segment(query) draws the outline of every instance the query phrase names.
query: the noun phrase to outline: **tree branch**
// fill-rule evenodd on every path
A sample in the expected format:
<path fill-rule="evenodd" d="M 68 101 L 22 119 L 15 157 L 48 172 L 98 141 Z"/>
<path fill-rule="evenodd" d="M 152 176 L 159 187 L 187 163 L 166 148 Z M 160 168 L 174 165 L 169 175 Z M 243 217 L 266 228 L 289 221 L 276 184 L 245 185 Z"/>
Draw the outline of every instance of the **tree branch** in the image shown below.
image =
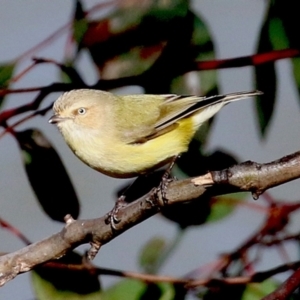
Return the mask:
<path fill-rule="evenodd" d="M 275 291 L 263 298 L 263 300 L 282 300 L 289 299 L 289 297 L 298 287 L 299 289 L 300 279 L 300 268 L 298 268 L 285 282 L 278 287 Z"/>
<path fill-rule="evenodd" d="M 186 289 L 195 288 L 200 286 L 213 287 L 213 286 L 217 287 L 224 284 L 231 285 L 237 284 L 236 285 L 252 283 L 259 283 L 275 275 L 286 272 L 290 270 L 297 270 L 300 265 L 299 261 L 289 263 L 280 265 L 274 268 L 265 271 L 257 272 L 249 276 L 244 276 L 221 278 L 204 278 L 198 279 L 186 278 L 149 274 L 127 271 L 115 270 L 103 268 L 99 268 L 91 264 L 84 263 L 80 264 L 68 264 L 52 262 L 46 263 L 43 267 L 51 269 L 62 270 L 68 270 L 76 272 L 85 271 L 98 275 L 114 276 L 141 280 L 150 283 L 159 283 L 164 282 L 174 284 L 182 284 Z"/>
<path fill-rule="evenodd" d="M 92 243 L 92 249 L 97 251 L 100 247 L 130 228 L 159 212 L 161 208 L 165 205 L 160 191 L 153 190 L 136 201 L 129 204 L 123 209 L 119 211 L 118 217 L 121 221 L 118 224 L 118 230 L 112 230 L 111 226 L 106 223 L 106 216 L 96 219 L 74 221 L 70 216 L 66 217 L 66 225 L 61 232 L 55 234 L 41 241 L 37 242 L 17 251 L 0 257 L 0 285 L 4 284 L 19 274 L 31 270 L 37 265 L 62 256 L 71 250 L 84 243 Z M 260 164 L 253 162 L 247 162 L 233 166 L 227 169 L 212 172 L 200 177 L 171 182 L 169 185 L 165 196 L 168 201 L 168 206 L 179 202 L 190 201 L 197 198 L 206 193 L 210 195 L 218 195 L 242 191 L 250 191 L 257 198 L 261 193 L 267 189 L 295 179 L 300 178 L 300 151 L 280 159 L 266 164 Z M 89 253 L 92 255 L 96 253 Z"/>

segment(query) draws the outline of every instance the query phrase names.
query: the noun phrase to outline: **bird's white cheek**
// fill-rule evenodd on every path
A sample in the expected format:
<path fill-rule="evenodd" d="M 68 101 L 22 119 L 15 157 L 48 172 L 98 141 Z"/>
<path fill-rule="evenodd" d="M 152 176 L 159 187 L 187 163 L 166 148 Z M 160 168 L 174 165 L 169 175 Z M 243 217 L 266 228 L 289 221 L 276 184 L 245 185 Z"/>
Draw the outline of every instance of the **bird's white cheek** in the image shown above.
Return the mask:
<path fill-rule="evenodd" d="M 80 126 L 74 122 L 65 122 L 67 123 L 61 125 L 63 125 L 60 130 L 66 141 L 72 149 L 77 150 L 84 146 L 87 142 L 89 144 L 95 135 L 95 134 L 94 130 Z"/>
<path fill-rule="evenodd" d="M 68 122 L 60 122 L 62 123 L 58 123 L 57 126 L 59 130 L 62 134 L 64 136 L 70 131 L 69 127 L 67 123 Z"/>
<path fill-rule="evenodd" d="M 70 145 L 74 139 L 74 137 L 78 131 L 79 129 L 75 127 L 78 127 L 73 125 L 76 125 L 72 122 L 66 121 L 59 124 L 58 123 L 58 128 L 61 133 L 68 144 Z"/>

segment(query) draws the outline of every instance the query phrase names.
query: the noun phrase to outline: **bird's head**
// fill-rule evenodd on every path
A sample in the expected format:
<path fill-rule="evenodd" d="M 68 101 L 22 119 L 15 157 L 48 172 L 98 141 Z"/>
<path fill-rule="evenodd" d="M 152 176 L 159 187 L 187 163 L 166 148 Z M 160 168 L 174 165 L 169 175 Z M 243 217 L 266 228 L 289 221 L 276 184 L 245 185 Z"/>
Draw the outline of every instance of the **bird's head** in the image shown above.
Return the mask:
<path fill-rule="evenodd" d="M 53 106 L 54 115 L 49 119 L 49 123 L 57 125 L 62 132 L 68 128 L 71 130 L 82 129 L 98 129 L 103 127 L 105 118 L 109 113 L 109 103 L 112 99 L 112 94 L 102 91 L 83 89 L 73 90 L 62 95 L 56 100 Z"/>

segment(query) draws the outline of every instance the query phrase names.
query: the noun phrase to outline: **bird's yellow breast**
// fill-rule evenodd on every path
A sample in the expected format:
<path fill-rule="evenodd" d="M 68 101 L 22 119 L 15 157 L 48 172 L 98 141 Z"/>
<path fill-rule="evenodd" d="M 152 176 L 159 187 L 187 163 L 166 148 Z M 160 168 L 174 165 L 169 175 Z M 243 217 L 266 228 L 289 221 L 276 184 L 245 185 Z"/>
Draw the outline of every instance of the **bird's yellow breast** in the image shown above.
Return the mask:
<path fill-rule="evenodd" d="M 111 136 L 107 137 L 104 134 L 95 136 L 95 135 L 84 134 L 66 141 L 74 152 L 80 159 L 91 167 L 109 176 L 120 178 L 127 178 L 137 176 L 164 164 L 173 157 L 183 152 L 187 151 L 188 145 L 194 134 L 195 130 L 192 118 L 183 119 L 178 122 L 179 126 L 167 133 L 143 143 L 130 144 L 123 142 L 119 139 L 113 139 Z"/>

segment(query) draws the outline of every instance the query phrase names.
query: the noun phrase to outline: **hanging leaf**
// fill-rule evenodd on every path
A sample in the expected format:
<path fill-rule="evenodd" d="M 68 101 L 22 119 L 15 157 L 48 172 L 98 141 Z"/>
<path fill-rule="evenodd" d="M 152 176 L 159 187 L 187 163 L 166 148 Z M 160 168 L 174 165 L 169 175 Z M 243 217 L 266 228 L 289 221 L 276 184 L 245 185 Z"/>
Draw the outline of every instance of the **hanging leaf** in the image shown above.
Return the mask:
<path fill-rule="evenodd" d="M 102 292 L 100 300 L 118 300 L 122 299 L 131 300 L 172 300 L 176 299 L 180 300 L 182 298 L 177 298 L 173 285 L 166 283 L 153 284 L 153 283 L 146 284 L 145 282 L 137 280 L 129 279 L 125 279 L 112 286 L 108 289 Z"/>
<path fill-rule="evenodd" d="M 6 64 L 1 64 L 0 67 L 0 88 L 2 89 L 8 86 L 8 82 L 11 78 L 12 77 L 15 65 L 16 64 L 8 63 Z"/>
<path fill-rule="evenodd" d="M 35 129 L 28 129 L 28 130 L 17 132 L 15 136 L 21 149 L 25 168 L 29 181 L 36 195 L 39 202 L 44 210 L 52 219 L 63 222 L 66 215 L 71 214 L 73 218 L 77 218 L 79 214 L 79 202 L 75 191 L 70 179 L 60 158 L 50 143 L 41 132 Z"/>
<path fill-rule="evenodd" d="M 275 65 L 272 63 L 269 63 L 262 65 L 255 67 L 256 83 L 257 90 L 263 91 L 264 94 L 263 97 L 256 97 L 256 106 L 258 117 L 260 131 L 263 137 L 264 137 L 273 115 L 275 105 L 277 84 L 277 78 L 275 70 Z"/>
<path fill-rule="evenodd" d="M 280 47 L 281 49 L 286 48 L 300 49 L 300 44 L 299 33 L 297 29 L 300 25 L 298 4 L 297 1 L 291 1 L 287 2 L 282 0 L 272 0 L 273 6 L 272 6 L 275 16 L 272 22 L 274 23 L 277 22 L 278 24 L 276 32 L 277 37 L 276 38 L 277 41 L 280 40 L 282 45 Z M 294 58 L 290 61 L 292 61 L 294 77 L 295 82 L 300 96 L 300 58 Z M 284 45 L 282 41 L 285 41 Z"/>
<path fill-rule="evenodd" d="M 168 283 L 157 283 L 159 284 L 152 283 L 148 283 L 147 287 L 143 293 L 140 297 L 139 300 L 172 300 L 176 299 L 177 300 L 183 299 L 185 298 L 181 298 L 179 294 L 175 294 L 175 290 L 173 285 Z"/>
<path fill-rule="evenodd" d="M 202 225 L 207 219 L 211 212 L 211 200 L 210 196 L 203 196 L 190 202 L 181 203 L 175 204 L 169 207 L 162 209 L 161 214 L 166 218 L 178 224 L 180 228 L 184 229 L 190 226 Z"/>
<path fill-rule="evenodd" d="M 239 204 L 239 202 L 245 199 L 247 195 L 246 193 L 237 193 L 239 194 L 234 194 L 221 197 L 213 198 L 211 200 L 211 210 L 209 215 L 206 220 L 206 222 L 216 222 L 221 220 L 225 218 L 231 214 Z"/>
<path fill-rule="evenodd" d="M 201 157 L 199 154 L 202 144 L 199 140 L 193 139 L 189 146 L 189 152 L 182 154 L 180 158 L 176 162 L 176 163 L 186 176 L 191 177 L 206 173 L 207 171 L 220 170 L 229 167 L 238 162 L 235 156 L 229 152 L 221 149 L 218 149 L 211 153 L 201 153 Z"/>
<path fill-rule="evenodd" d="M 176 93 L 185 94 L 212 95 L 218 94 L 217 81 L 217 72 L 214 70 L 204 70 L 199 72 L 197 71 L 190 72 L 190 74 L 185 75 L 175 78 L 172 84 L 172 92 Z M 211 34 L 209 29 L 205 23 L 199 15 L 195 15 L 191 13 L 193 17 L 193 29 L 191 38 L 190 43 L 191 50 L 192 50 L 190 58 L 191 62 L 200 61 L 211 60 L 215 59 L 215 55 L 214 46 Z"/>
<path fill-rule="evenodd" d="M 139 263 L 140 265 L 143 269 L 145 273 L 154 274 L 155 274 L 158 266 L 157 264 L 159 263 L 162 255 L 164 255 L 164 251 L 166 250 L 167 244 L 164 238 L 158 237 L 154 237 L 146 243 L 143 247 L 140 252 L 139 259 Z"/>
<path fill-rule="evenodd" d="M 275 104 L 275 99 L 277 87 L 277 80 L 275 68 L 275 63 L 266 63 L 255 67 L 256 88 L 264 93 L 263 98 L 257 96 L 256 102 L 256 106 L 258 117 L 260 131 L 263 137 L 264 137 L 268 126 L 272 118 Z M 270 34 L 270 21 L 272 18 L 272 10 L 270 9 L 269 13 L 262 28 L 259 40 L 258 53 L 269 52 L 273 50 L 273 45 L 271 41 Z"/>
<path fill-rule="evenodd" d="M 178 38 L 178 43 L 180 46 L 180 41 L 179 37 L 184 35 L 185 29 L 185 21 L 188 11 L 188 5 L 186 1 L 180 0 L 176 0 L 166 4 L 165 1 L 160 0 L 158 1 L 147 1 L 142 4 L 138 1 L 132 1 L 126 5 L 121 5 L 107 18 L 97 21 L 89 22 L 88 29 L 82 40 L 81 46 L 88 49 L 97 67 L 102 78 L 107 79 L 138 75 L 149 69 L 161 55 L 165 47 L 172 40 Z M 162 71 L 166 71 L 171 74 L 168 69 L 161 68 L 155 71 L 155 76 L 160 76 Z M 170 66 L 175 67 L 181 60 L 173 60 Z M 185 56 L 177 49 L 176 53 L 177 57 L 183 58 Z M 145 84 L 151 83 L 145 79 Z M 160 80 L 155 80 L 157 84 Z M 155 82 L 151 84 L 155 87 Z M 185 40 L 189 41 L 188 36 Z"/>
<path fill-rule="evenodd" d="M 81 1 L 78 0 L 76 1 L 75 10 L 73 22 L 73 37 L 77 44 L 80 44 L 88 28 L 88 22 L 86 18 L 85 17 L 85 12 L 82 5 Z"/>
<path fill-rule="evenodd" d="M 49 299 L 56 300 L 94 300 L 101 299 L 101 292 L 99 278 L 97 274 L 84 270 L 72 270 L 67 268 L 68 265 L 81 265 L 83 262 L 83 257 L 75 252 L 70 252 L 61 259 L 54 261 L 66 266 L 66 268 L 59 268 L 44 266 L 37 267 L 32 273 L 32 282 L 35 294 L 39 300 Z"/>
<path fill-rule="evenodd" d="M 139 300 L 144 291 L 147 287 L 146 283 L 143 282 L 138 280 L 129 279 L 125 279 L 107 289 L 107 290 L 103 291 L 102 295 L 101 300 L 117 300 L 121 299 L 132 300 Z"/>
<path fill-rule="evenodd" d="M 11 63 L 7 63 L 5 64 L 1 64 L 0 67 L 0 89 L 4 89 L 8 88 L 9 84 L 9 81 L 11 78 L 12 77 L 15 66 L 15 64 Z M 3 103 L 4 97 L 0 96 L 0 108 L 2 104 Z"/>
<path fill-rule="evenodd" d="M 300 44 L 299 36 L 295 28 L 299 28 L 300 22 L 298 16 L 298 7 L 296 2 L 290 1 L 287 5 L 287 2 L 282 0 L 272 0 L 270 3 L 269 9 L 262 28 L 258 50 L 260 52 L 268 52 L 274 50 L 278 50 L 290 48 L 295 49 L 300 49 Z M 257 89 L 264 91 L 264 97 L 257 100 L 257 107 L 261 132 L 264 137 L 267 128 L 272 118 L 275 104 L 276 88 L 276 72 L 274 63 L 267 63 L 267 64 L 256 67 L 257 85 Z M 295 81 L 300 95 L 300 62 L 299 58 L 294 58 L 292 61 Z"/>
<path fill-rule="evenodd" d="M 267 279 L 269 280 L 266 280 L 261 283 L 254 283 L 248 284 L 241 298 L 243 300 L 259 300 L 263 298 L 273 292 L 279 286 L 278 282 L 277 282 L 272 279 Z"/>

